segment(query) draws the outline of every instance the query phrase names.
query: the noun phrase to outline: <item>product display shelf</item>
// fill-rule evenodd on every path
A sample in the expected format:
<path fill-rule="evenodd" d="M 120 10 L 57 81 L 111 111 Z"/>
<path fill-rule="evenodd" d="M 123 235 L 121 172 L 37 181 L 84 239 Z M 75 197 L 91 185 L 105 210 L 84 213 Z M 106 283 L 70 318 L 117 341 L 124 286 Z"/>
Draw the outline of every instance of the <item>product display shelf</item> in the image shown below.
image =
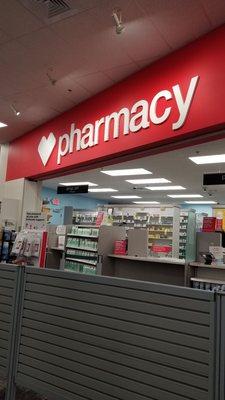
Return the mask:
<path fill-rule="evenodd" d="M 16 236 L 17 235 L 15 231 L 7 230 L 9 229 L 4 228 L 2 232 L 0 255 L 0 261 L 3 261 L 8 263 L 12 261 L 15 257 L 13 257 L 11 253 L 14 242 L 15 242 Z"/>
<path fill-rule="evenodd" d="M 163 251 L 167 252 L 167 254 L 171 254 L 172 253 L 173 241 L 173 217 L 170 216 L 166 217 L 161 217 L 160 215 L 150 216 L 149 218 L 148 227 L 148 229 L 149 249 L 152 254 L 156 253 L 156 250 Z"/>
<path fill-rule="evenodd" d="M 97 261 L 95 262 L 91 262 L 93 261 L 77 258 L 69 257 L 65 258 L 70 261 L 73 261 L 78 262 L 84 264 L 95 266 L 97 265 Z"/>
<path fill-rule="evenodd" d="M 181 212 L 180 217 L 180 223 L 179 242 L 179 258 L 181 259 L 185 259 L 186 257 L 186 252 L 187 236 L 188 218 L 188 212 Z"/>
<path fill-rule="evenodd" d="M 179 219 L 180 215 L 180 207 L 171 204 L 147 206 L 137 205 L 137 206 L 125 204 L 121 205 L 105 205 L 98 208 L 109 213 L 114 226 L 124 226 L 126 231 L 135 228 L 148 229 L 148 247 L 152 256 L 162 256 L 163 254 L 170 257 L 179 258 L 179 231 L 180 223 Z"/>
<path fill-rule="evenodd" d="M 220 280 L 203 278 L 196 278 L 192 277 L 191 280 L 191 287 L 192 287 L 196 289 L 207 290 L 211 291 L 220 290 L 225 290 L 225 279 L 224 281 Z"/>
<path fill-rule="evenodd" d="M 81 235 L 75 234 L 70 233 L 68 234 L 67 235 L 67 236 L 76 237 L 80 237 L 89 238 L 98 239 L 98 236 L 90 235 L 85 235 L 79 234 Z"/>
<path fill-rule="evenodd" d="M 93 227 L 94 227 L 96 222 L 97 216 L 97 211 L 83 210 L 74 210 L 73 217 L 73 224 L 79 226 L 84 226 L 86 227 L 87 225 Z"/>
<path fill-rule="evenodd" d="M 96 269 L 98 257 L 98 247 L 99 227 L 92 226 L 88 225 L 75 225 L 67 235 L 66 251 L 65 260 L 65 270 L 70 270 L 74 272 L 84 273 L 91 274 L 96 274 Z"/>
<path fill-rule="evenodd" d="M 96 247 L 96 249 L 89 248 L 87 247 L 75 246 L 71 246 L 67 245 L 66 248 L 74 249 L 78 249 L 86 251 L 96 252 L 98 251 Z"/>

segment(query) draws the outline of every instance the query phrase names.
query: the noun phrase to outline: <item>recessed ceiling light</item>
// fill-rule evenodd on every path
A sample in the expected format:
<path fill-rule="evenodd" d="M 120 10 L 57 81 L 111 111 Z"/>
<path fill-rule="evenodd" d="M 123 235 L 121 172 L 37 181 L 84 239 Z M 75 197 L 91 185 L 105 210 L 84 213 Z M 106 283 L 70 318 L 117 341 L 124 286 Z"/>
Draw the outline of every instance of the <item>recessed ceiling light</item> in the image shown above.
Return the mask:
<path fill-rule="evenodd" d="M 0 122 L 0 128 L 2 128 L 8 126 L 8 125 L 2 122 Z"/>
<path fill-rule="evenodd" d="M 130 180 L 126 180 L 126 182 L 128 182 L 132 184 L 155 184 L 166 183 L 170 183 L 172 182 L 164 178 L 151 178 L 149 179 L 138 179 Z"/>
<path fill-rule="evenodd" d="M 174 194 L 170 195 L 167 195 L 168 197 L 173 198 L 201 198 L 204 196 L 197 194 L 180 194 L 182 195 L 178 194 Z"/>
<path fill-rule="evenodd" d="M 124 176 L 141 175 L 148 175 L 153 173 L 145 169 L 141 168 L 136 168 L 134 169 L 128 169 L 110 170 L 102 170 L 101 172 L 108 175 L 113 176 Z"/>
<path fill-rule="evenodd" d="M 186 204 L 217 204 L 217 202 L 213 201 L 185 201 Z"/>
<path fill-rule="evenodd" d="M 139 205 L 144 204 L 148 205 L 149 203 L 149 205 L 154 204 L 161 204 L 159 202 L 155 201 L 134 201 L 133 203 L 137 204 L 141 204 Z"/>
<path fill-rule="evenodd" d="M 88 192 L 95 193 L 99 192 L 99 193 L 101 192 L 103 193 L 106 192 L 104 193 L 109 192 L 118 192 L 118 190 L 110 188 L 92 188 L 94 189 L 89 189 Z"/>
<path fill-rule="evenodd" d="M 185 190 L 185 188 L 181 186 L 160 186 L 156 187 L 152 186 L 152 187 L 149 186 L 144 188 L 147 188 L 145 189 L 152 190 L 160 191 L 165 190 Z"/>
<path fill-rule="evenodd" d="M 204 164 L 224 163 L 225 163 L 225 154 L 219 154 L 219 155 L 201 156 L 193 157 L 189 157 L 190 160 L 194 162 L 194 163 L 199 165 Z"/>
<path fill-rule="evenodd" d="M 136 199 L 141 198 L 140 196 L 132 195 L 120 195 L 122 196 L 118 195 L 120 196 L 111 196 L 112 198 L 121 199 Z"/>
<path fill-rule="evenodd" d="M 66 183 L 60 183 L 60 185 L 65 186 L 80 186 L 87 185 L 91 187 L 98 186 L 97 184 L 90 182 L 70 182 Z"/>

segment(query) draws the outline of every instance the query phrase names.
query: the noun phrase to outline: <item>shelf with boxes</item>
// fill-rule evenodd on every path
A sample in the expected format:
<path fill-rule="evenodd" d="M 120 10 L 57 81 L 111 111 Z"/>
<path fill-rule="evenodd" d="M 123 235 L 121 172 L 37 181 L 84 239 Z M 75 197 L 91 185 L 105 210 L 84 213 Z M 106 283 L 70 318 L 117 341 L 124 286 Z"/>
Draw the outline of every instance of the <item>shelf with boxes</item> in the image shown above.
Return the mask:
<path fill-rule="evenodd" d="M 10 230 L 6 228 L 2 228 L 1 230 L 0 237 L 0 259 L 1 263 L 3 261 L 8 263 L 12 262 L 15 257 L 12 255 L 12 251 L 13 245 L 15 241 L 17 234 L 14 230 Z"/>
<path fill-rule="evenodd" d="M 127 205 L 112 205 L 101 207 L 101 210 L 106 211 L 110 209 L 112 225 L 116 226 L 121 225 L 125 227 L 126 231 L 138 228 L 148 230 L 148 245 L 150 254 L 154 256 L 168 256 L 178 258 L 179 254 L 179 224 L 180 206 L 166 204 L 168 205 L 141 206 Z"/>
<path fill-rule="evenodd" d="M 79 226 L 72 226 L 71 232 L 67 234 L 66 250 L 65 259 L 65 269 L 75 271 L 75 272 L 96 274 L 96 269 L 98 257 L 98 249 L 99 227 L 83 226 L 77 225 Z"/>
<path fill-rule="evenodd" d="M 179 242 L 179 258 L 181 259 L 185 259 L 186 257 L 186 250 L 187 236 L 188 218 L 188 212 L 181 212 L 180 217 L 180 223 Z"/>
<path fill-rule="evenodd" d="M 97 211 L 83 210 L 74 210 L 73 215 L 73 223 L 74 225 L 83 226 L 95 226 L 97 218 L 98 213 Z"/>
<path fill-rule="evenodd" d="M 197 289 L 206 290 L 225 290 L 225 264 L 220 263 L 218 264 L 214 262 L 210 265 L 198 262 L 190 262 L 187 267 L 187 285 Z"/>
<path fill-rule="evenodd" d="M 225 291 L 225 279 L 224 281 L 220 280 L 209 279 L 205 278 L 204 279 L 196 278 L 191 278 L 191 287 L 196 289 L 212 291 L 219 290 Z"/>

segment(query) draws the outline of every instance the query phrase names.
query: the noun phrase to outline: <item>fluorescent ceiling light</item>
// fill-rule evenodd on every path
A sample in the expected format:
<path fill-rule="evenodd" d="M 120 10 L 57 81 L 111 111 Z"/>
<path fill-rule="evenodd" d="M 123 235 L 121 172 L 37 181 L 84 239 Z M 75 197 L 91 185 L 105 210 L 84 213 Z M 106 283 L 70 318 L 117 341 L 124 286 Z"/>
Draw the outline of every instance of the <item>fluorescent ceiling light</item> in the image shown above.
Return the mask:
<path fill-rule="evenodd" d="M 180 194 L 182 195 L 178 194 L 174 194 L 170 195 L 167 195 L 168 197 L 173 198 L 201 198 L 204 196 L 197 194 Z"/>
<path fill-rule="evenodd" d="M 97 184 L 90 182 L 70 182 L 66 183 L 60 183 L 60 185 L 65 186 L 80 186 L 87 185 L 91 187 L 98 186 Z"/>
<path fill-rule="evenodd" d="M 111 170 L 102 170 L 101 172 L 108 175 L 113 176 L 124 176 L 141 175 L 148 175 L 153 173 L 142 168 L 137 168 L 135 169 L 129 169 Z"/>
<path fill-rule="evenodd" d="M 172 182 L 164 178 L 153 178 L 151 179 L 138 179 L 130 180 L 126 180 L 126 182 L 128 182 L 132 184 L 155 184 L 170 183 Z"/>
<path fill-rule="evenodd" d="M 0 128 L 8 126 L 8 125 L 2 122 L 0 122 Z"/>
<path fill-rule="evenodd" d="M 165 190 L 185 190 L 185 188 L 181 186 L 160 186 L 156 187 L 152 186 L 153 187 L 149 186 L 144 188 L 147 188 L 145 189 L 152 190 L 160 191 Z"/>
<path fill-rule="evenodd" d="M 159 204 L 159 202 L 155 201 L 135 201 L 132 203 L 137 204 L 141 204 L 139 205 L 144 204 L 148 205 L 149 203 L 149 205 L 154 204 Z"/>
<path fill-rule="evenodd" d="M 185 201 L 185 203 L 190 204 L 217 204 L 217 202 L 213 201 Z"/>
<path fill-rule="evenodd" d="M 116 196 L 111 196 L 112 198 L 121 199 L 136 199 L 140 198 L 138 199 L 142 198 L 140 196 L 132 195 L 120 195 Z"/>
<path fill-rule="evenodd" d="M 225 154 L 220 154 L 218 155 L 204 156 L 190 157 L 188 158 L 196 164 L 200 165 L 203 164 L 208 164 L 221 163 L 225 163 Z"/>
<path fill-rule="evenodd" d="M 94 189 L 89 189 L 88 192 L 95 193 L 99 192 L 99 193 L 101 192 L 103 193 L 106 192 L 104 193 L 109 192 L 118 192 L 118 190 L 110 188 L 92 188 Z"/>

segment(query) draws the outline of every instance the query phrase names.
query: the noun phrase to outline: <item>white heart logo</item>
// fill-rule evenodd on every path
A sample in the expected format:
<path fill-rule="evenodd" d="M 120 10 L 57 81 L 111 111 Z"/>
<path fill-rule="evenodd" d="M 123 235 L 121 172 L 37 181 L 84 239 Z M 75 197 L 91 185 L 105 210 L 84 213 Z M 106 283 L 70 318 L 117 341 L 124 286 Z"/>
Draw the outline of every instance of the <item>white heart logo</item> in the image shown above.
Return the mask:
<path fill-rule="evenodd" d="M 47 139 L 44 135 L 42 138 L 39 144 L 38 148 L 38 152 L 42 161 L 42 162 L 45 167 L 52 153 L 56 143 L 56 141 L 55 137 L 53 133 L 50 133 Z"/>

